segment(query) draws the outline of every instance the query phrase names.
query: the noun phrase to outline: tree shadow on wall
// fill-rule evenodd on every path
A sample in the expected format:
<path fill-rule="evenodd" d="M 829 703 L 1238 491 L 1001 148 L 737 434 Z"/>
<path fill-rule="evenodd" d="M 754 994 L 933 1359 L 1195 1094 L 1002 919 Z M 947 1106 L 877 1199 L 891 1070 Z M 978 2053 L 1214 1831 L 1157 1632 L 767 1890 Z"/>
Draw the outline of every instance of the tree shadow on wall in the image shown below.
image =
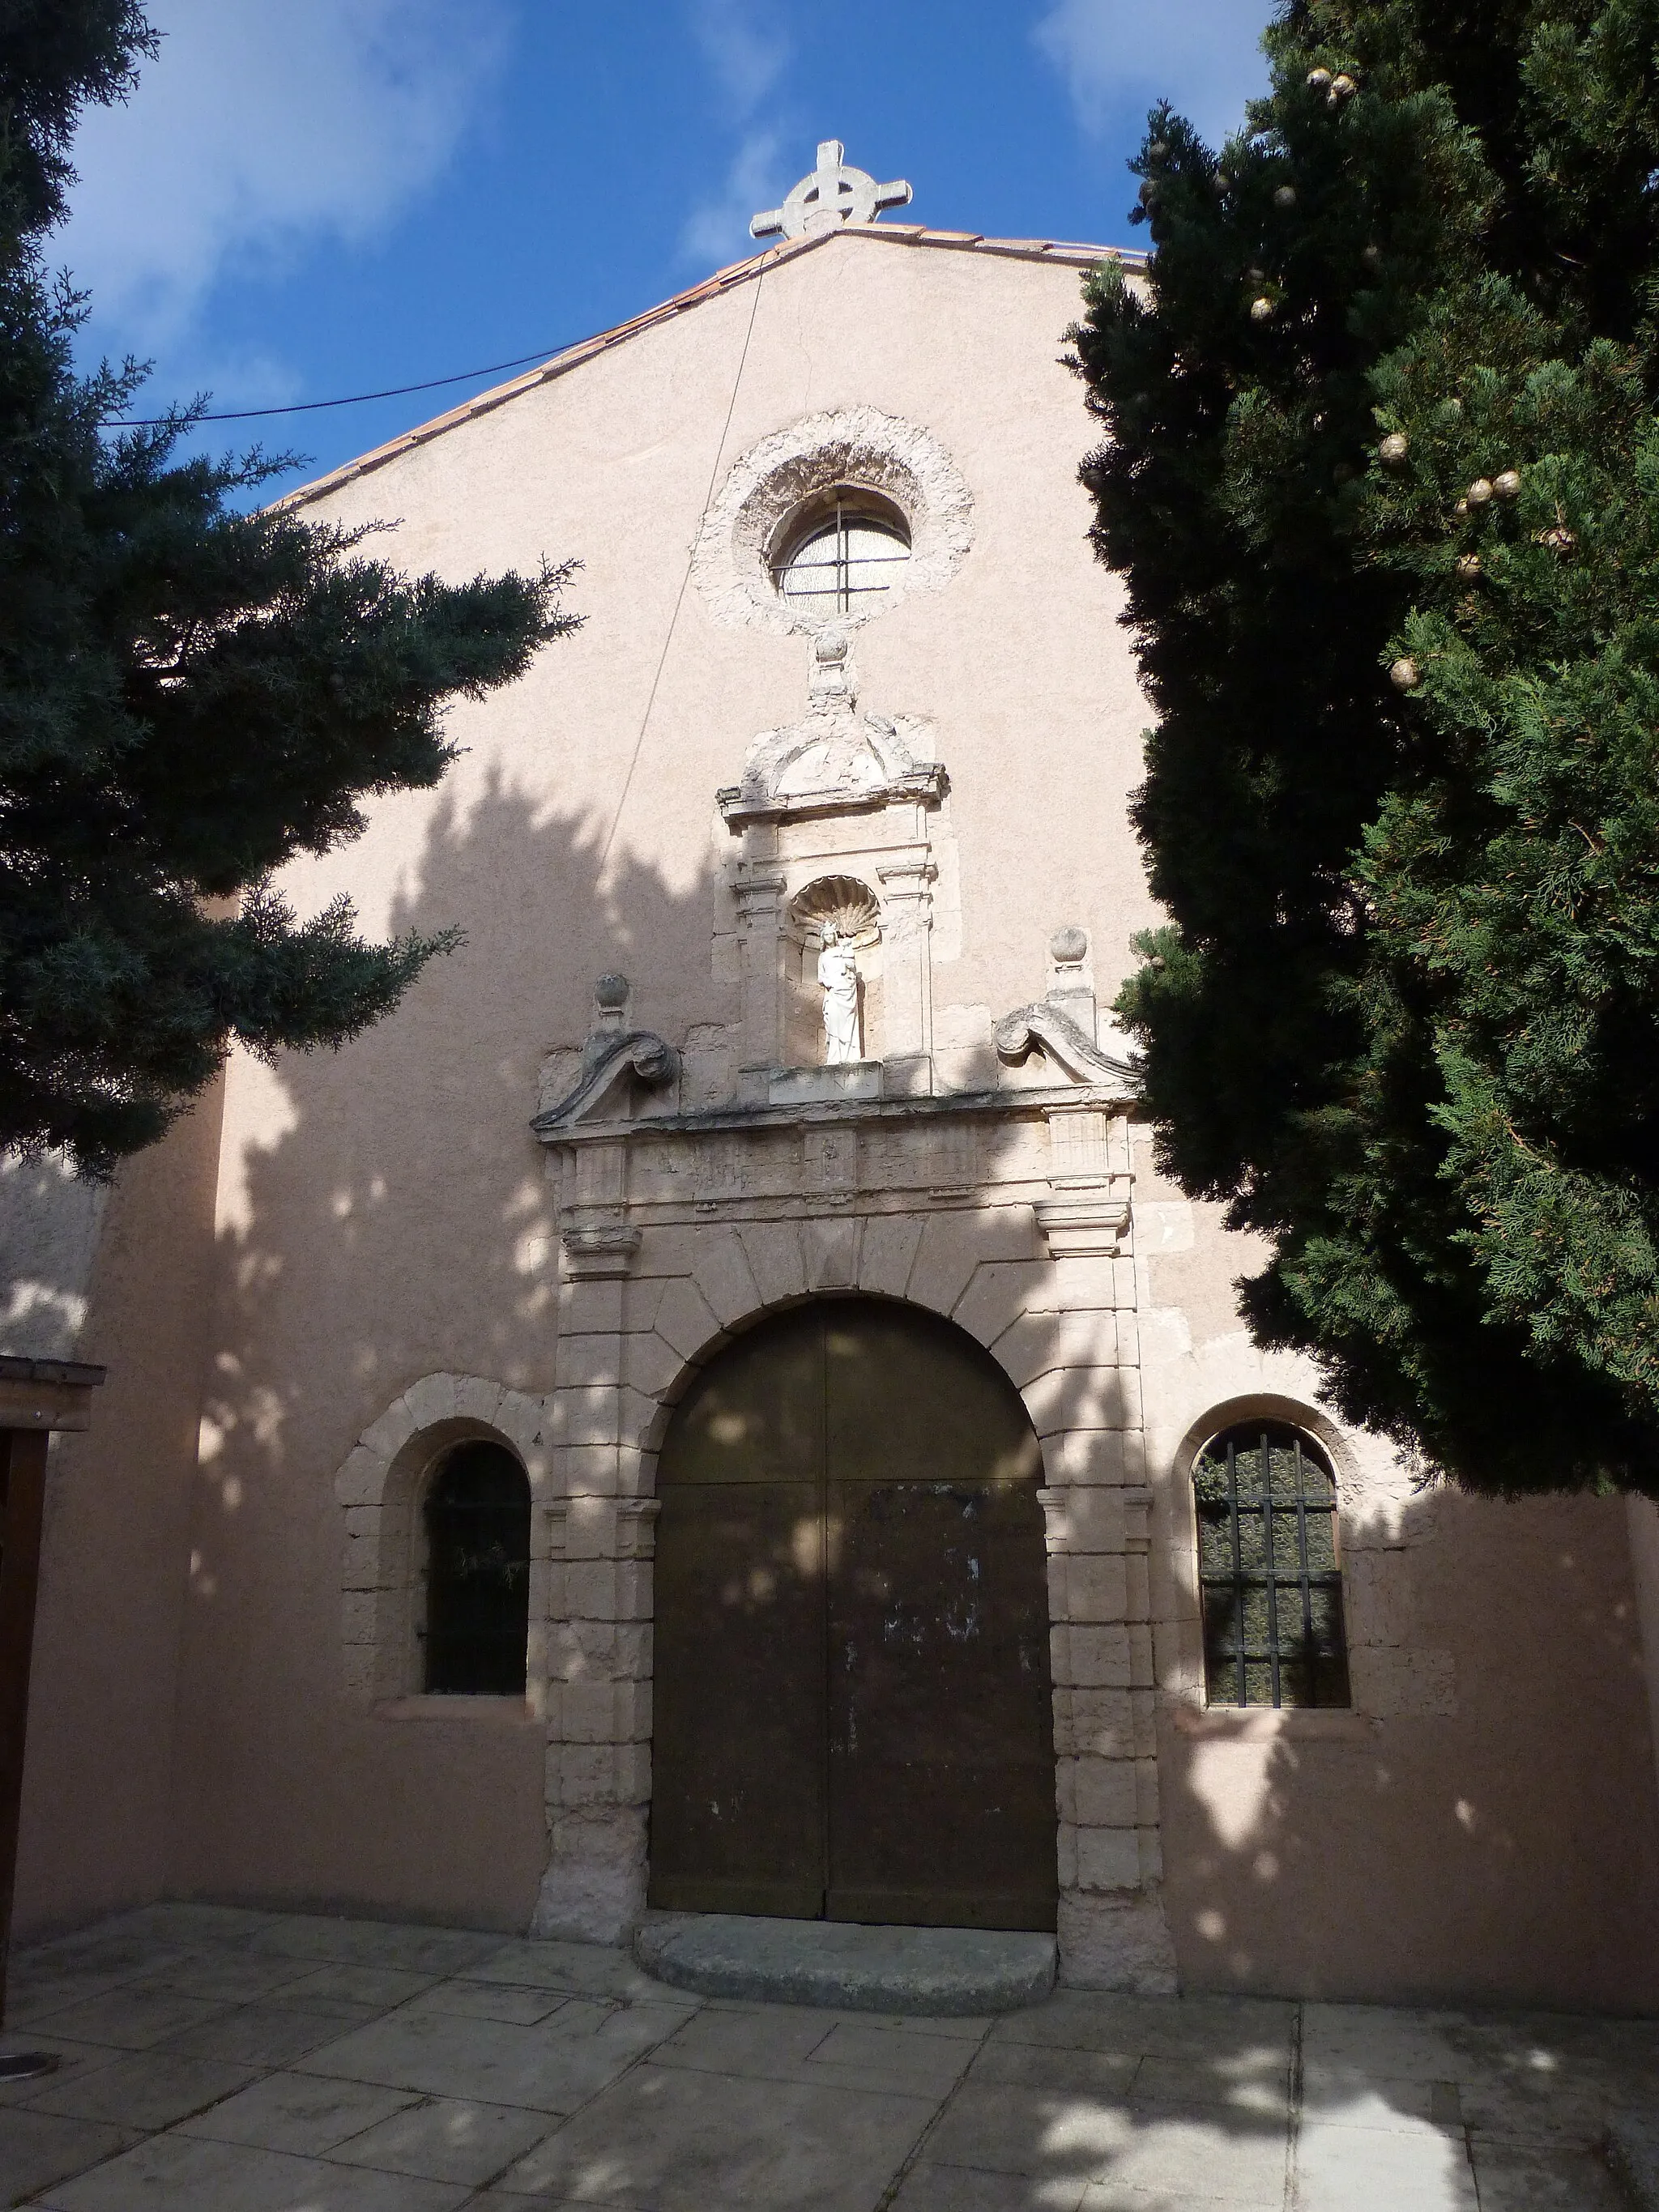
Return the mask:
<path fill-rule="evenodd" d="M 1187 1989 L 1298 1996 L 1302 2159 L 1364 2170 L 1375 2129 L 1390 2135 L 1399 2202 L 1462 2202 L 1453 2169 L 1481 2194 L 1599 2203 L 1608 2187 L 1599 2159 L 1613 2115 L 1646 2108 L 1659 2068 L 1659 2022 L 1595 2016 L 1659 2011 L 1653 1763 L 1620 1500 L 1564 1498 L 1496 1503 L 1437 1489 L 1344 1515 L 1345 1578 L 1354 1713 L 1293 1715 L 1281 1734 L 1272 1713 L 1198 1717 L 1166 1704 L 1159 1720 L 1166 1908 Z"/>
<path fill-rule="evenodd" d="M 581 1044 L 597 976 L 620 969 L 634 981 L 631 1019 L 680 1042 L 690 1024 L 735 1013 L 707 966 L 716 907 L 711 871 L 678 890 L 652 867 L 624 860 L 602 886 L 592 829 L 495 784 L 467 809 L 438 804 L 392 927 L 466 929 L 465 947 L 427 972 L 397 1014 L 345 1048 L 239 1077 L 227 1127 L 216 1351 L 207 1386 L 181 1701 L 175 1889 L 301 1904 L 366 1900 L 418 1917 L 525 1924 L 547 1854 L 542 1733 L 528 1725 L 510 1741 L 460 1719 L 398 1727 L 354 1706 L 342 1695 L 339 1468 L 358 1434 L 421 1375 L 467 1371 L 538 1395 L 552 1386 L 559 1265 L 553 1194 L 530 1123 L 544 1053 Z M 1191 1985 L 1256 1991 L 1469 1987 L 1466 1960 L 1549 1943 L 1551 1915 L 1637 1951 L 1648 1936 L 1593 1893 L 1613 1866 L 1633 1910 L 1643 1897 L 1634 1783 L 1609 1778 L 1607 1753 L 1638 1706 L 1629 1677 L 1630 1635 L 1603 1595 L 1622 1582 L 1611 1512 L 1576 1504 L 1483 1507 L 1447 1498 L 1413 1502 L 1395 1546 L 1425 1565 L 1413 1613 L 1376 1645 L 1411 1656 L 1446 1620 L 1458 1710 L 1390 1717 L 1373 1740 L 1237 1747 L 1170 1736 L 1162 1759 L 1168 1905 Z M 1179 2005 L 1070 1993 L 992 2033 L 924 2155 L 948 2175 L 996 2165 L 1042 2192 L 1102 2177 L 1138 2187 L 1182 2125 L 1198 2165 L 1284 2166 L 1293 2014 L 1275 2002 L 1194 1997 Z M 1332 2094 L 1376 2097 L 1382 2114 L 1434 2129 L 1433 2091 L 1475 2065 L 1443 2037 L 1426 2058 L 1360 2052 Z M 607 2172 L 644 2154 L 623 2137 L 605 2146 Z M 1492 1743 L 1508 1746 L 1498 1790 Z"/>
<path fill-rule="evenodd" d="M 353 1706 L 341 1692 L 342 1516 L 332 1480 L 359 1437 L 406 1388 L 429 1373 L 472 1374 L 536 1395 L 552 1389 L 558 1300 L 557 1194 L 529 1124 L 538 1107 L 538 1070 L 550 1048 L 580 1047 L 588 1030 L 595 979 L 610 970 L 630 975 L 635 1021 L 683 1035 L 689 1018 L 732 1014 L 708 975 L 714 879 L 707 868 L 682 890 L 625 854 L 604 876 L 591 822 L 547 811 L 498 780 L 471 802 L 440 798 L 388 918 L 396 931 L 462 927 L 465 944 L 428 967 L 393 1014 L 337 1053 L 284 1056 L 275 1069 L 242 1061 L 230 1081 L 222 1160 L 215 1346 L 205 1388 L 181 1698 L 181 1805 L 175 1850 L 185 1892 L 338 1899 L 343 1863 L 356 1894 L 462 1918 L 471 1894 L 504 1921 L 526 1921 L 546 1852 L 540 1737 L 510 1754 L 511 1807 L 484 1802 L 497 1787 L 500 1737 L 444 1722 L 398 1729 Z M 385 866 L 392 829 L 382 823 L 361 848 L 366 869 Z"/>
<path fill-rule="evenodd" d="M 1659 1880 L 1651 1745 L 1622 1500 L 1564 1497 L 1518 1502 L 1483 1501 L 1442 1487 L 1344 1515 L 1344 1577 L 1355 1717 L 1290 1716 L 1283 1735 L 1272 1733 L 1274 1716 L 1206 1716 L 1188 1729 L 1183 1709 L 1165 1708 L 1160 1737 L 1167 1906 L 1188 1985 L 1353 1999 L 1549 2005 L 1635 2011 L 1659 2007 L 1659 1952 L 1649 1905 Z"/>
<path fill-rule="evenodd" d="M 1601 2153 L 1613 2115 L 1647 2110 L 1659 2072 L 1659 2020 L 1605 2016 L 1655 2009 L 1653 1771 L 1619 1500 L 1558 1498 L 1498 1504 L 1440 1490 L 1344 1516 L 1355 1711 L 1383 1717 L 1323 1735 L 1265 1731 L 1255 1740 L 1182 1730 L 1166 1702 L 1159 1747 L 1167 1909 L 1187 1993 L 1176 2001 L 1062 1990 L 1048 2004 L 997 2023 L 927 2142 L 896 2210 L 987 2203 L 1032 2208 L 1119 2202 L 1376 2203 L 1445 2212 L 1473 2202 L 1613 2203 Z"/>

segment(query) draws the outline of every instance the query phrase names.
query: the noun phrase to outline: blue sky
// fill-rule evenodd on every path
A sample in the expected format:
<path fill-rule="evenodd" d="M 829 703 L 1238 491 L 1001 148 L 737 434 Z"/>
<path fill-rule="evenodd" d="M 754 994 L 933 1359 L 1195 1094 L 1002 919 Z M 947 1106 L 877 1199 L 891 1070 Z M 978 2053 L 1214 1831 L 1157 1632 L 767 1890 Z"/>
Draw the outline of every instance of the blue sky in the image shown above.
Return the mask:
<path fill-rule="evenodd" d="M 76 146 L 81 182 L 55 255 L 92 294 L 85 352 L 153 359 L 155 401 L 210 391 L 219 409 L 328 398 L 550 350 L 628 318 L 750 250 L 746 222 L 811 167 L 819 138 L 842 137 L 852 162 L 915 187 L 905 219 L 992 234 L 1133 243 L 1126 161 L 1152 99 L 1165 93 L 1218 139 L 1266 80 L 1255 44 L 1272 0 L 914 0 L 868 9 L 754 0 L 149 0 L 163 47 L 130 105 L 88 117 Z M 333 465 L 497 380 L 486 377 L 434 393 L 210 431 L 208 443 L 297 447 L 316 470 Z"/>

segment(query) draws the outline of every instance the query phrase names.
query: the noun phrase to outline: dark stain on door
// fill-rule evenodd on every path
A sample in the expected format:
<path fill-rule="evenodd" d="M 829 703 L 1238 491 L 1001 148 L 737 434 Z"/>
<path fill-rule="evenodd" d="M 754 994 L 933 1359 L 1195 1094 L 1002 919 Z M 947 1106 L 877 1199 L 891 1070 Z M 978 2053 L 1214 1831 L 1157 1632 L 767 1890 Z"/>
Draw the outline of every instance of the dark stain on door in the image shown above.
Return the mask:
<path fill-rule="evenodd" d="M 741 1337 L 706 1368 L 678 1411 L 660 1456 L 655 1601 L 653 1786 L 650 1901 L 658 1907 L 888 1923 L 1052 1929 L 1056 1909 L 1054 1777 L 1039 1447 L 1017 1392 L 981 1346 L 937 1316 L 890 1302 L 847 1297 L 798 1308 Z"/>

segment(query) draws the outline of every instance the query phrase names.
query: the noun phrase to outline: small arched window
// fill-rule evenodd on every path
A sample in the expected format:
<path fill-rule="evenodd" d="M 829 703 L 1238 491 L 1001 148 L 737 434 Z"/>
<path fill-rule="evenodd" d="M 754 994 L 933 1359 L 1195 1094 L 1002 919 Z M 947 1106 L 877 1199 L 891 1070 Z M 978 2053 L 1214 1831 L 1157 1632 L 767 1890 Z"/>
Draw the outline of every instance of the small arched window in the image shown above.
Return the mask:
<path fill-rule="evenodd" d="M 1340 1573 L 1335 1549 L 1336 1482 L 1328 1458 L 1311 1439 L 1288 1425 L 1257 1422 L 1230 1428 L 1205 1446 L 1194 1466 L 1207 1700 L 1212 1706 L 1346 1706 L 1350 1700 Z"/>
<path fill-rule="evenodd" d="M 464 1443 L 446 1456 L 427 1491 L 424 1512 L 428 1571 L 423 1686 L 428 1693 L 523 1696 L 526 1685 L 531 1502 L 528 1478 L 514 1456 L 501 1445 L 483 1441 Z"/>
<path fill-rule="evenodd" d="M 772 562 L 774 582 L 781 595 L 809 614 L 830 615 L 878 610 L 911 555 L 908 523 L 897 505 L 872 492 L 842 485 L 818 495 L 789 516 Z"/>

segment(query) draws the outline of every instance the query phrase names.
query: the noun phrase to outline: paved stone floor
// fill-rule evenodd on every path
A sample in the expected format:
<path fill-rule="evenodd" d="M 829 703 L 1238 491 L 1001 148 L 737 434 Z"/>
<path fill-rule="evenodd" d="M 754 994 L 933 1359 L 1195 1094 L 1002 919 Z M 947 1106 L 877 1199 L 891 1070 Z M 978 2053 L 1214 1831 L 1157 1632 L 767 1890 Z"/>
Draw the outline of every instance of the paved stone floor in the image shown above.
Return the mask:
<path fill-rule="evenodd" d="M 72 2212 L 431 2212 L 605 2205 L 682 2212 L 753 2207 L 835 2212 L 1180 2212 L 1211 2205 L 1255 2212 L 1613 2212 L 1625 2202 L 1596 2149 L 1611 2112 L 1659 2106 L 1659 2026 L 1553 2015 L 1486 2015 L 1212 1999 L 1149 2001 L 1068 1992 L 1000 2020 L 908 2021 L 696 1999 L 647 1979 L 617 1952 L 338 1919 L 164 1905 L 131 1914 L 17 1959 L 6 2048 L 52 2047 L 64 2062 L 52 2077 L 0 2089 L 0 2202 Z"/>

